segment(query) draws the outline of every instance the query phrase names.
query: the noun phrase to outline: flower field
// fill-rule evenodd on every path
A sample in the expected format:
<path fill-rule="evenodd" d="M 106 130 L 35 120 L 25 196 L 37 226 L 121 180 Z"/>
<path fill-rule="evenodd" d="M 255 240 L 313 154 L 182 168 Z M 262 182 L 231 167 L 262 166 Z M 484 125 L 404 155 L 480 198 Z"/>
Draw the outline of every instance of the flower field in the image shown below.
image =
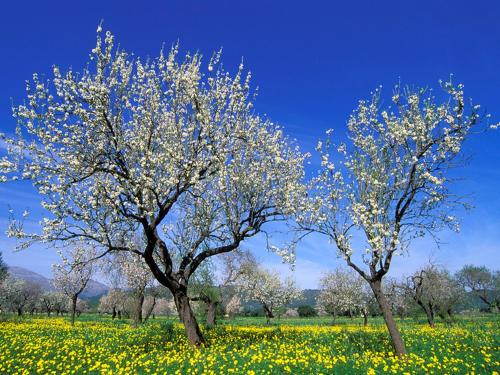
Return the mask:
<path fill-rule="evenodd" d="M 127 324 L 102 320 L 79 321 L 74 329 L 62 318 L 34 318 L 21 321 L 0 321 L 0 373 L 15 374 L 101 374 L 166 374 L 281 374 L 285 373 L 308 374 L 376 374 L 380 373 L 411 374 L 497 374 L 500 367 L 498 320 L 462 321 L 448 328 L 442 325 L 433 330 L 423 325 L 403 324 L 402 330 L 410 355 L 403 361 L 392 354 L 384 326 L 379 325 L 364 327 L 352 324 L 338 326 L 316 325 L 288 325 L 275 326 L 239 325 L 221 325 L 205 333 L 209 346 L 198 350 L 188 346 L 181 326 L 165 321 L 157 321 L 136 329 Z"/>

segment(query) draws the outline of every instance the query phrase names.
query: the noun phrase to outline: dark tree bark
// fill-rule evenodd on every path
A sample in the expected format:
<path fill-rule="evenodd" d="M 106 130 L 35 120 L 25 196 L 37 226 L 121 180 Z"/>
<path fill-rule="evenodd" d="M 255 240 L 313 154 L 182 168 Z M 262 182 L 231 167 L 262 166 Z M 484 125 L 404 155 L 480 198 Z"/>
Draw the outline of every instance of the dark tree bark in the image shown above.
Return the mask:
<path fill-rule="evenodd" d="M 382 283 L 380 279 L 376 279 L 369 282 L 370 286 L 373 292 L 381 310 L 393 344 L 395 351 L 398 356 L 406 355 L 406 349 L 400 333 L 391 311 L 391 309 L 386 297 L 382 289 Z"/>
<path fill-rule="evenodd" d="M 178 290 L 174 295 L 174 301 L 181 321 L 185 327 L 186 332 L 189 342 L 194 346 L 199 347 L 204 344 L 204 339 L 195 316 L 190 305 L 189 299 L 186 292 L 182 290 Z"/>
<path fill-rule="evenodd" d="M 431 304 L 426 305 L 426 304 L 422 302 L 423 301 L 417 298 L 416 301 L 417 303 L 424 311 L 425 312 L 427 321 L 430 327 L 433 328 L 435 327 L 434 318 L 434 312 Z"/>
<path fill-rule="evenodd" d="M 77 302 L 78 295 L 76 294 L 71 297 L 72 306 L 71 304 L 71 324 L 73 327 L 75 323 L 75 319 Z"/>
<path fill-rule="evenodd" d="M 155 306 L 156 306 L 156 295 L 153 295 L 153 301 L 144 318 L 144 322 L 146 322 L 149 318 L 151 315 L 153 311 Z M 153 318 L 154 320 L 154 316 L 153 314 Z"/>
<path fill-rule="evenodd" d="M 265 304 L 263 304 L 263 306 L 266 318 L 266 323 L 269 324 L 270 324 L 272 318 L 274 318 L 274 315 L 271 308 L 270 308 Z"/>
<path fill-rule="evenodd" d="M 18 316 L 22 316 L 23 310 L 22 312 L 22 308 L 18 308 L 17 311 Z"/>
<path fill-rule="evenodd" d="M 116 308 L 117 307 L 113 306 L 112 313 L 112 320 L 114 320 L 117 314 Z"/>

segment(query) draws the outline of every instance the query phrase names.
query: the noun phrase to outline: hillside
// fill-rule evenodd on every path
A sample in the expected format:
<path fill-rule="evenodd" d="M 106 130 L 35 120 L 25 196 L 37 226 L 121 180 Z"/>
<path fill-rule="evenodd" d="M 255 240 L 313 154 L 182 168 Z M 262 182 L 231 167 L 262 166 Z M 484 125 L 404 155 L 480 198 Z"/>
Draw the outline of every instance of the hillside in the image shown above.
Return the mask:
<path fill-rule="evenodd" d="M 39 285 L 45 291 L 49 291 L 54 290 L 52 279 L 47 278 L 37 273 L 22 267 L 14 266 L 9 266 L 9 272 L 14 278 L 28 281 Z M 109 287 L 104 284 L 91 279 L 81 296 L 82 299 L 89 299 L 101 296 L 101 295 L 106 294 L 109 289 Z"/>

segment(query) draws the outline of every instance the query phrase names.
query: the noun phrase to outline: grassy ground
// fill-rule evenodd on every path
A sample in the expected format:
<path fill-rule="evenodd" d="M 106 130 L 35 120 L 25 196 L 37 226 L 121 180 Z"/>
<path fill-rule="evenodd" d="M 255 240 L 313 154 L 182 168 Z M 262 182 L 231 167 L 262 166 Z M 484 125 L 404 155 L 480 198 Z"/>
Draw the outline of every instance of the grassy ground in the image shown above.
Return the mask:
<path fill-rule="evenodd" d="M 361 320 L 339 319 L 334 326 L 330 318 L 300 318 L 276 319 L 271 326 L 265 325 L 265 318 L 238 318 L 220 322 L 219 326 L 205 332 L 208 346 L 199 350 L 190 349 L 185 339 L 182 327 L 172 318 L 158 318 L 135 330 L 127 320 L 117 321 L 95 315 L 83 315 L 73 329 L 64 318 L 29 317 L 21 319 L 9 317 L 0 322 L 0 373 L 53 374 L 76 373 L 97 373 L 216 374 L 281 374 L 285 373 L 308 374 L 372 374 L 385 373 L 428 374 L 495 374 L 500 366 L 499 350 L 500 321 L 498 316 L 461 317 L 452 325 L 439 324 L 435 330 L 410 319 L 400 325 L 410 355 L 403 360 L 393 356 L 384 325 L 380 319 L 373 319 L 369 327 L 363 327 Z"/>

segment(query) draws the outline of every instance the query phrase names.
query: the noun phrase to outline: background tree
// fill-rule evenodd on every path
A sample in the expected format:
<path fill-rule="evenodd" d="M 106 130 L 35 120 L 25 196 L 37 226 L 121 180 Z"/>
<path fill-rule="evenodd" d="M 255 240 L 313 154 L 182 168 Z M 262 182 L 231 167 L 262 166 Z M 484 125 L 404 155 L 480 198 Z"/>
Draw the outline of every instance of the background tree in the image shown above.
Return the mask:
<path fill-rule="evenodd" d="M 146 291 L 146 297 L 144 303 L 143 312 L 144 322 L 146 322 L 151 316 L 156 311 L 156 306 L 158 302 L 161 298 L 165 298 L 166 294 L 167 294 L 165 288 L 161 286 L 151 286 Z"/>
<path fill-rule="evenodd" d="M 270 271 L 260 266 L 243 275 L 238 288 L 246 300 L 255 301 L 262 305 L 268 324 L 274 316 L 275 311 L 280 308 L 284 307 L 294 300 L 301 298 L 302 294 L 296 285 L 294 280 L 289 277 L 281 281 L 280 274 L 275 271 Z"/>
<path fill-rule="evenodd" d="M 235 294 L 231 296 L 231 297 L 227 302 L 224 307 L 224 309 L 225 315 L 231 318 L 240 313 L 243 311 L 243 307 L 242 303 L 241 298 L 238 294 Z"/>
<path fill-rule="evenodd" d="M 133 298 L 134 308 L 132 314 L 135 326 L 143 322 L 143 306 L 145 298 L 146 288 L 152 287 L 155 279 L 149 268 L 145 262 L 143 257 L 138 254 L 129 252 L 119 252 L 112 255 L 110 266 L 116 269 L 114 271 L 122 276 L 120 278 L 125 285 L 124 285 L 130 292 Z"/>
<path fill-rule="evenodd" d="M 205 305 L 206 313 L 206 325 L 210 327 L 215 325 L 216 323 L 217 308 L 221 302 L 221 295 L 220 290 L 216 285 L 214 270 L 213 266 L 207 262 L 203 266 L 198 268 L 197 272 L 193 275 L 193 279 L 189 288 L 190 300 L 201 302 Z"/>
<path fill-rule="evenodd" d="M 95 251 L 92 247 L 88 247 L 84 244 L 80 244 L 65 253 L 61 253 L 62 263 L 53 265 L 54 278 L 53 282 L 56 289 L 64 293 L 71 300 L 71 325 L 74 325 L 77 306 L 78 297 L 85 289 L 88 283 L 96 270 L 94 258 L 95 256 Z"/>
<path fill-rule="evenodd" d="M 385 292 L 389 301 L 391 308 L 392 313 L 398 316 L 402 321 L 408 315 L 413 305 L 412 304 L 413 301 L 412 294 L 407 287 L 406 280 L 404 281 L 397 280 L 389 277 L 386 283 Z"/>
<path fill-rule="evenodd" d="M 25 240 L 21 247 L 40 241 L 58 243 L 80 239 L 93 242 L 101 252 L 130 251 L 143 257 L 157 280 L 171 291 L 191 345 L 201 345 L 203 339 L 187 295 L 189 279 L 203 261 L 212 256 L 234 250 L 247 238 L 257 235 L 267 222 L 287 219 L 297 211 L 304 196 L 302 184 L 304 155 L 290 146 L 279 127 L 255 114 L 250 94 L 249 75 L 243 78 L 243 66 L 232 76 L 219 65 L 220 54 L 215 54 L 208 64 L 207 74 L 202 73 L 201 55 L 188 53 L 182 61 L 178 57 L 178 46 L 174 46 L 168 54 L 142 61 L 114 47 L 113 36 L 107 31 L 103 42 L 99 26 L 96 46 L 92 51 L 90 64 L 80 73 L 53 68 L 53 79 L 42 81 L 36 73 L 27 87 L 28 101 L 13 110 L 19 126 L 16 139 L 4 137 L 10 153 L 0 164 L 7 173 L 14 164 L 22 177 L 31 180 L 38 189 L 50 218 L 42 221 L 42 234 L 25 233 L 19 221 L 12 221 L 9 234 Z M 138 249 L 124 245 L 122 239 L 136 233 L 145 239 L 145 247 Z"/>
<path fill-rule="evenodd" d="M 297 307 L 297 312 L 300 317 L 313 317 L 317 316 L 317 312 L 316 311 L 312 306 L 308 305 L 301 305 Z"/>
<path fill-rule="evenodd" d="M 119 289 L 110 289 L 107 294 L 103 295 L 99 300 L 98 311 L 101 313 L 110 313 L 114 320 L 117 316 L 120 320 L 122 317 L 123 311 L 124 313 L 127 296 L 125 292 Z"/>
<path fill-rule="evenodd" d="M 41 293 L 41 289 L 39 285 L 28 281 L 16 279 L 10 276 L 4 280 L 0 297 L 2 301 L 1 305 L 5 307 L 8 310 L 15 312 L 20 316 L 26 311 L 30 311 L 34 310 L 39 302 L 39 300 Z"/>
<path fill-rule="evenodd" d="M 75 307 L 75 312 L 76 316 L 80 316 L 82 313 L 91 311 L 90 310 L 90 307 L 88 301 L 80 299 L 78 299 L 77 302 L 76 309 Z"/>
<path fill-rule="evenodd" d="M 429 265 L 424 268 L 415 272 L 412 276 L 408 278 L 407 285 L 408 292 L 425 313 L 429 326 L 434 328 L 435 324 L 435 314 L 440 315 L 442 319 L 446 320 L 446 314 L 451 318 L 454 306 L 463 299 L 463 292 L 455 280 L 451 277 L 447 271 L 440 269 L 434 265 Z"/>
<path fill-rule="evenodd" d="M 47 291 L 42 294 L 40 298 L 40 303 L 42 311 L 46 312 L 49 317 L 53 311 L 58 315 L 62 313 L 61 312 L 69 310 L 68 307 L 68 300 L 67 296 L 63 293 L 56 291 Z"/>
<path fill-rule="evenodd" d="M 218 276 L 218 287 L 222 306 L 227 316 L 232 316 L 242 311 L 241 299 L 238 294 L 237 285 L 239 281 L 246 274 L 258 267 L 257 261 L 253 255 L 248 251 L 240 249 L 236 249 L 235 251 L 229 253 L 225 253 L 220 256 L 217 266 Z"/>
<path fill-rule="evenodd" d="M 338 314 L 347 314 L 351 316 L 356 311 L 362 312 L 367 314 L 367 309 L 366 302 L 363 295 L 363 288 L 365 281 L 358 275 L 346 269 L 338 268 L 327 274 L 320 279 L 320 292 L 317 297 L 317 301 L 318 308 L 332 315 L 335 319 Z"/>
<path fill-rule="evenodd" d="M 452 182 L 449 171 L 460 163 L 459 157 L 463 143 L 479 123 L 478 106 L 469 106 L 464 102 L 462 85 L 454 86 L 451 81 L 441 84 L 446 97 L 440 105 L 430 90 L 394 87 L 393 107 L 382 108 L 380 89 L 376 90 L 369 101 L 362 100 L 348 120 L 349 143 L 334 147 L 330 139 L 330 130 L 324 144 L 319 142 L 317 148 L 322 158 L 321 169 L 317 178 L 313 179 L 310 194 L 314 197 L 309 215 L 299 218 L 306 233 L 314 232 L 326 235 L 335 245 L 341 257 L 368 282 L 378 302 L 391 337 L 396 353 L 402 355 L 407 353 L 382 285 L 383 277 L 388 273 L 394 255 L 404 253 L 413 239 L 429 234 L 436 237 L 438 230 L 446 228 L 458 229 L 457 220 L 453 214 L 454 209 L 464 206 L 464 202 L 449 192 L 449 187 Z"/>
<path fill-rule="evenodd" d="M 458 281 L 466 291 L 471 293 L 476 296 L 487 305 L 490 310 L 497 311 L 500 306 L 500 271 L 492 271 L 483 266 L 465 265 L 456 275 Z"/>

